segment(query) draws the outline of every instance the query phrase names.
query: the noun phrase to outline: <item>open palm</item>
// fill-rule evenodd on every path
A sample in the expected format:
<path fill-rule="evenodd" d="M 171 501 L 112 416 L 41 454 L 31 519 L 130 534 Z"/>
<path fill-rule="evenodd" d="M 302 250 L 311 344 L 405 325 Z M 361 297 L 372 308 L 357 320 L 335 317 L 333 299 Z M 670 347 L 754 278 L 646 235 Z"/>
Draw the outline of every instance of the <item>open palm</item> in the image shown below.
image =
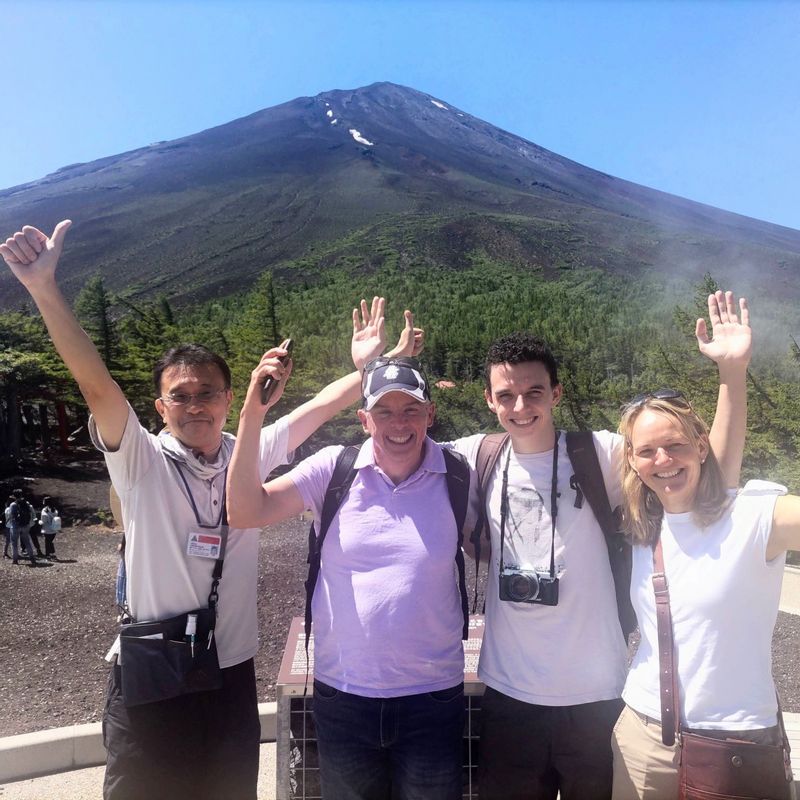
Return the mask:
<path fill-rule="evenodd" d="M 700 352 L 716 363 L 727 362 L 736 362 L 749 363 L 752 349 L 752 339 L 749 321 L 749 309 L 745 298 L 740 298 L 739 303 L 740 315 L 737 315 L 737 309 L 733 293 L 719 291 L 708 296 L 708 307 L 713 336 L 709 338 L 705 320 L 697 319 L 696 334 Z"/>

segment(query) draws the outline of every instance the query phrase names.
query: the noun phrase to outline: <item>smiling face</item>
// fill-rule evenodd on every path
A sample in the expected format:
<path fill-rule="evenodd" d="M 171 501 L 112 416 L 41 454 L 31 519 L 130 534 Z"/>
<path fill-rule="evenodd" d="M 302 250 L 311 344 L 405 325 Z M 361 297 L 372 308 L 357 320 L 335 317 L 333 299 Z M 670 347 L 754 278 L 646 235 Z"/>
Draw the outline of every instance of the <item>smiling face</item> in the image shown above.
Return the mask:
<path fill-rule="evenodd" d="M 666 511 L 672 513 L 682 513 L 692 510 L 700 479 L 702 465 L 708 455 L 709 449 L 708 438 L 704 435 L 699 438 L 692 437 L 676 419 L 663 413 L 645 408 L 636 418 L 631 429 L 628 461 L 643 483 L 655 493 Z"/>
<path fill-rule="evenodd" d="M 553 410 L 561 398 L 562 388 L 560 384 L 552 385 L 548 370 L 541 361 L 529 361 L 512 364 L 508 363 L 492 364 L 489 375 L 491 391 L 485 389 L 485 398 L 490 409 L 497 415 L 499 423 L 510 434 L 514 451 L 522 453 L 543 452 L 552 448 L 554 443 Z"/>
<path fill-rule="evenodd" d="M 232 400 L 232 391 L 225 388 L 225 380 L 220 369 L 214 363 L 190 366 L 178 364 L 166 368 L 161 375 L 161 396 L 155 400 L 155 406 L 172 435 L 197 454 L 209 458 L 214 456 L 221 444 L 221 435 Z M 208 402 L 198 402 L 195 398 L 185 405 L 177 405 L 161 398 L 170 396 L 195 395 L 204 392 L 216 393 Z"/>
<path fill-rule="evenodd" d="M 358 415 L 365 432 L 372 436 L 375 462 L 396 484 L 405 480 L 418 468 L 422 461 L 427 430 L 433 422 L 435 410 L 433 403 L 421 402 L 400 391 L 389 391 L 381 397 L 369 412 L 359 408 Z"/>

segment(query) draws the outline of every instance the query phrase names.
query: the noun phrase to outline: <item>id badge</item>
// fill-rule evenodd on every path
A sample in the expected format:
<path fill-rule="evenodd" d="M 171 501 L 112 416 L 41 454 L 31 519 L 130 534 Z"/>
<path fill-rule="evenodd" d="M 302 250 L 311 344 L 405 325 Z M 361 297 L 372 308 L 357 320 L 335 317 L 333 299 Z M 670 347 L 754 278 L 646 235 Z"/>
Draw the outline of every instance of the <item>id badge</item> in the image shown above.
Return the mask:
<path fill-rule="evenodd" d="M 217 560 L 220 556 L 222 541 L 222 534 L 203 532 L 190 532 L 187 547 L 187 555 L 191 557 L 197 557 Z"/>

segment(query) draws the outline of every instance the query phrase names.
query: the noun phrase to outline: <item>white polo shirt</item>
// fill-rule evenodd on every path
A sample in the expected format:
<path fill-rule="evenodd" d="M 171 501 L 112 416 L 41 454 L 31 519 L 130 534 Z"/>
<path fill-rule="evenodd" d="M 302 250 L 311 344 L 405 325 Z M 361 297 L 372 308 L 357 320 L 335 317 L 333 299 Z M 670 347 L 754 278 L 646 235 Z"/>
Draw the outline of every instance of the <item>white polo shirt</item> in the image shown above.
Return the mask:
<path fill-rule="evenodd" d="M 215 559 L 187 555 L 189 535 L 199 530 L 188 492 L 172 458 L 166 454 L 160 438 L 151 434 L 141 426 L 131 407 L 120 447 L 112 452 L 105 447 L 92 418 L 89 427 L 93 443 L 103 452 L 112 483 L 120 499 L 126 539 L 127 598 L 131 613 L 137 621 L 161 619 L 207 606 Z M 256 604 L 259 530 L 230 528 L 219 594 L 216 636 L 220 667 L 230 667 L 252 658 L 258 649 Z M 221 448 L 217 463 L 205 465 L 211 477 L 203 480 L 184 467 L 183 472 L 202 523 L 213 524 L 220 516 L 232 436 L 223 433 L 228 443 Z M 284 417 L 262 430 L 260 444 L 260 474 L 263 480 L 277 466 L 288 461 L 288 420 Z"/>

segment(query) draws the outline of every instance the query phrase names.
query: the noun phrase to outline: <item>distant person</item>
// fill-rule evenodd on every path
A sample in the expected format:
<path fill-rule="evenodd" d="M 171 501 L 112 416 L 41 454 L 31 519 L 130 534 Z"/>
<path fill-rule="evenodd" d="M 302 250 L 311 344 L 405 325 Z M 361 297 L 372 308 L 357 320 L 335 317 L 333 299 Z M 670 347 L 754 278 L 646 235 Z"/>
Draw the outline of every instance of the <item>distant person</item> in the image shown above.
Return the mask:
<path fill-rule="evenodd" d="M 45 557 L 49 560 L 57 560 L 54 546 L 54 542 L 56 535 L 61 529 L 61 518 L 52 497 L 43 497 L 43 507 L 40 513 L 40 525 L 45 542 Z"/>
<path fill-rule="evenodd" d="M 34 546 L 37 557 L 41 558 L 45 557 L 42 551 L 39 536 L 41 532 L 41 528 L 38 516 L 34 507 L 31 503 L 32 515 L 32 521 L 28 532 L 30 539 Z M 27 555 L 27 550 L 22 553 Z"/>
<path fill-rule="evenodd" d="M 13 497 L 9 496 L 8 500 L 6 501 L 4 515 L 4 558 L 11 558 L 9 552 L 11 541 L 11 505 L 14 499 Z"/>
<path fill-rule="evenodd" d="M 19 564 L 19 543 L 21 539 L 31 566 L 36 567 L 36 558 L 33 544 L 30 537 L 30 529 L 35 518 L 35 513 L 32 505 L 28 502 L 22 489 L 17 489 L 12 492 L 12 501 L 9 512 L 11 527 L 12 564 Z"/>
<path fill-rule="evenodd" d="M 253 655 L 257 652 L 257 607 L 258 529 L 227 527 L 222 513 L 226 505 L 225 480 L 235 438 L 222 431 L 233 400 L 230 371 L 224 359 L 199 345 L 181 345 L 166 352 L 154 367 L 155 407 L 168 429 L 155 436 L 144 429 L 58 288 L 54 275 L 70 221 L 59 222 L 51 237 L 28 225 L 0 245 L 0 254 L 37 304 L 56 348 L 76 380 L 91 412 L 90 434 L 103 454 L 121 504 L 126 539 L 127 609 L 137 621 L 161 620 L 207 606 L 215 561 L 204 547 L 192 547 L 197 530 L 227 543 L 214 633 L 222 675 L 222 688 L 132 707 L 123 704 L 121 677 L 125 666 L 116 662 L 109 674 L 109 693 L 103 723 L 107 760 L 104 788 L 105 800 L 188 798 L 192 800 L 255 800 L 258 773 L 260 729 Z M 330 384 L 312 399 L 258 433 L 258 472 L 263 479 L 324 422 L 358 398 L 360 375 L 357 371 Z M 362 300 L 361 319 L 353 312 L 352 356 L 358 368 L 384 348 L 383 300 L 375 297 L 370 311 Z M 265 353 L 257 369 L 260 382 L 270 377 L 279 382 L 268 406 L 278 401 L 292 368 L 285 351 L 275 347 Z M 399 350 L 409 345 L 409 330 L 404 330 Z"/>
<path fill-rule="evenodd" d="M 34 507 L 32 505 L 33 511 L 33 518 L 29 533 L 30 539 L 34 546 L 38 558 L 44 558 L 44 554 L 42 551 L 39 536 L 42 531 L 38 516 Z"/>

